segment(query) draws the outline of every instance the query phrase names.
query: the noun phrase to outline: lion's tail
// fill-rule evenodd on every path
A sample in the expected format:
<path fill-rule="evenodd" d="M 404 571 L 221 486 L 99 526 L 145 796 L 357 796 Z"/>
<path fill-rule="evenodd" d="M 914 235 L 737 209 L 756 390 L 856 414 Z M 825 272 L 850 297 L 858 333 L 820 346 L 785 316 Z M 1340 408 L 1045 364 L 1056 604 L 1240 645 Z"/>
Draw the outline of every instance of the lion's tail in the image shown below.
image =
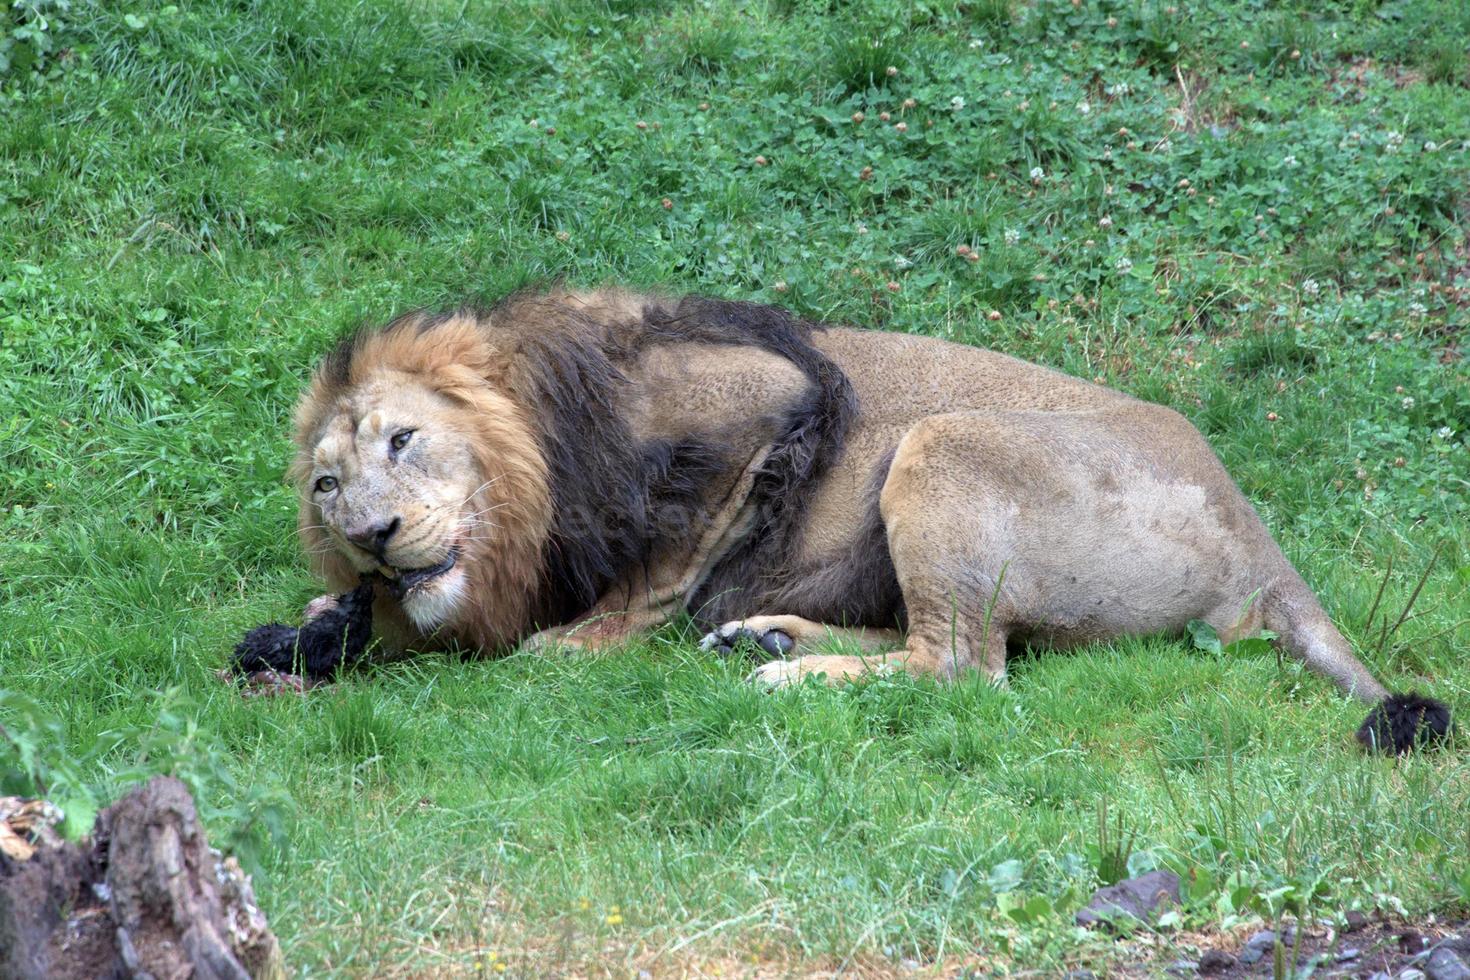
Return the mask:
<path fill-rule="evenodd" d="M 1357 739 L 1368 750 L 1401 754 L 1419 746 L 1425 746 L 1445 740 L 1452 728 L 1449 708 L 1437 700 L 1415 693 L 1391 694 L 1358 659 L 1305 583 L 1294 574 L 1288 582 L 1278 584 L 1266 597 L 1263 608 L 1265 627 L 1276 633 L 1283 648 L 1318 673 L 1332 680 L 1346 693 L 1375 706 L 1357 731 Z"/>

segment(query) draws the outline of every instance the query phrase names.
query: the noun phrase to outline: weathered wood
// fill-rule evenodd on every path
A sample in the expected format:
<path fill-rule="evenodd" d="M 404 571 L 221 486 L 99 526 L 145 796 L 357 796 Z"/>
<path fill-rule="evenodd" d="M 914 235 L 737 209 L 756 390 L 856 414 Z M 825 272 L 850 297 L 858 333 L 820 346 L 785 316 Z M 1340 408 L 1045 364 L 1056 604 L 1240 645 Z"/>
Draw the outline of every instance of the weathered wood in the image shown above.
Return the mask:
<path fill-rule="evenodd" d="M 277 980 L 285 976 L 279 948 L 237 863 L 209 848 L 187 789 L 175 779 L 158 777 L 100 813 L 90 837 L 74 844 L 57 839 L 42 808 L 16 800 L 0 800 L 0 839 L 10 845 L 0 849 L 0 976 L 22 980 L 109 980 L 114 977 L 147 980 Z"/>

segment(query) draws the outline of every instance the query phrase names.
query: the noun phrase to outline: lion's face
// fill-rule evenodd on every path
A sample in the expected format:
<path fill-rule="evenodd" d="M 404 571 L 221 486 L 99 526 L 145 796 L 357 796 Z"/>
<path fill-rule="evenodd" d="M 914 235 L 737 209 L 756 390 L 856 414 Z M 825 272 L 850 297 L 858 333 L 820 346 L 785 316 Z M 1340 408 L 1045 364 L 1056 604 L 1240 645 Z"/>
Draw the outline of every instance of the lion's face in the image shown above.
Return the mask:
<path fill-rule="evenodd" d="M 424 639 L 451 640 L 487 650 L 513 642 L 531 628 L 531 609 L 543 572 L 542 550 L 551 520 L 551 499 L 545 461 L 531 415 L 506 373 L 506 359 L 485 337 L 475 316 L 410 314 L 383 328 L 350 337 L 322 362 L 296 410 L 294 440 L 298 450 L 290 472 L 300 494 L 299 531 L 303 548 L 331 587 L 343 592 L 364 572 L 378 570 L 396 582 L 390 591 L 406 617 L 391 614 L 375 621 L 391 647 Z M 383 595 L 374 613 L 394 614 Z"/>
<path fill-rule="evenodd" d="M 403 608 L 418 627 L 427 630 L 452 622 L 465 594 L 466 576 L 463 561 L 466 544 L 494 525 L 483 511 L 486 479 L 470 446 L 472 435 L 461 423 L 463 409 L 448 397 L 405 375 L 383 371 L 348 392 L 324 422 L 302 473 L 303 491 L 316 513 L 329 545 L 358 572 L 377 570 L 396 581 Z"/>

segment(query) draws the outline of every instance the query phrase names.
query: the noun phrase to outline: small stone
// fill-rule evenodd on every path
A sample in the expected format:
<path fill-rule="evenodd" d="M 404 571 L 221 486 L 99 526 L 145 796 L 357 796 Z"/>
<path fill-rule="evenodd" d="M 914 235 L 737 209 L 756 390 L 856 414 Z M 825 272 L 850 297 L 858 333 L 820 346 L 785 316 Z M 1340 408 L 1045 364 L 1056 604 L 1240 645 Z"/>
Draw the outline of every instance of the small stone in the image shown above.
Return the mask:
<path fill-rule="evenodd" d="M 1358 958 L 1361 954 L 1361 950 L 1355 947 L 1345 947 L 1336 954 L 1335 959 L 1338 962 L 1344 962 Z"/>
<path fill-rule="evenodd" d="M 1180 905 L 1180 879 L 1171 872 L 1156 870 L 1135 878 L 1122 881 L 1096 891 L 1086 907 L 1077 912 L 1075 918 L 1078 925 L 1091 926 L 1105 923 L 1110 920 L 1130 918 L 1140 922 L 1149 922 L 1163 905 Z"/>
<path fill-rule="evenodd" d="M 1424 966 L 1425 972 L 1430 980 L 1470 980 L 1470 968 L 1456 952 L 1448 948 L 1440 947 L 1433 952 Z"/>
<path fill-rule="evenodd" d="M 1398 974 L 1396 980 L 1426 980 L 1426 974 L 1422 971 L 1413 968 L 1409 968 L 1402 971 Z"/>
<path fill-rule="evenodd" d="M 1263 930 L 1252 935 L 1248 940 L 1239 956 L 1240 962 L 1244 964 L 1252 964 L 1261 960 L 1274 946 L 1277 940 L 1277 935 L 1273 931 Z"/>
<path fill-rule="evenodd" d="M 1096 976 L 1091 970 L 1082 969 L 1080 970 L 1070 971 L 1063 976 L 1063 980 L 1097 980 Z"/>
<path fill-rule="evenodd" d="M 1237 959 L 1232 955 L 1222 950 L 1207 950 L 1201 957 L 1199 961 L 1198 971 L 1202 974 L 1222 973 L 1234 966 Z"/>
<path fill-rule="evenodd" d="M 1191 976 L 1198 972 L 1200 964 L 1196 961 L 1185 960 L 1181 960 L 1173 963 L 1166 967 L 1166 972 L 1180 976 Z"/>

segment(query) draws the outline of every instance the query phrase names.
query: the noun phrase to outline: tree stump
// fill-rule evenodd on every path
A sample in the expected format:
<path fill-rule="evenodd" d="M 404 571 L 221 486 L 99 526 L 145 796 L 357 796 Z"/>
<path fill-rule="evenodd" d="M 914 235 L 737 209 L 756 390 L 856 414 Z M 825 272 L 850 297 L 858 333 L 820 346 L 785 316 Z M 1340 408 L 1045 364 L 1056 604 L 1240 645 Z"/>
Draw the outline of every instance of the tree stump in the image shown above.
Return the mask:
<path fill-rule="evenodd" d="M 55 809 L 42 802 L 0 797 L 0 976 L 22 980 L 187 980 L 283 980 L 285 973 L 280 951 L 239 864 L 208 847 L 189 793 L 180 781 L 159 776 L 101 812 L 90 837 L 73 845 L 54 834 Z"/>

